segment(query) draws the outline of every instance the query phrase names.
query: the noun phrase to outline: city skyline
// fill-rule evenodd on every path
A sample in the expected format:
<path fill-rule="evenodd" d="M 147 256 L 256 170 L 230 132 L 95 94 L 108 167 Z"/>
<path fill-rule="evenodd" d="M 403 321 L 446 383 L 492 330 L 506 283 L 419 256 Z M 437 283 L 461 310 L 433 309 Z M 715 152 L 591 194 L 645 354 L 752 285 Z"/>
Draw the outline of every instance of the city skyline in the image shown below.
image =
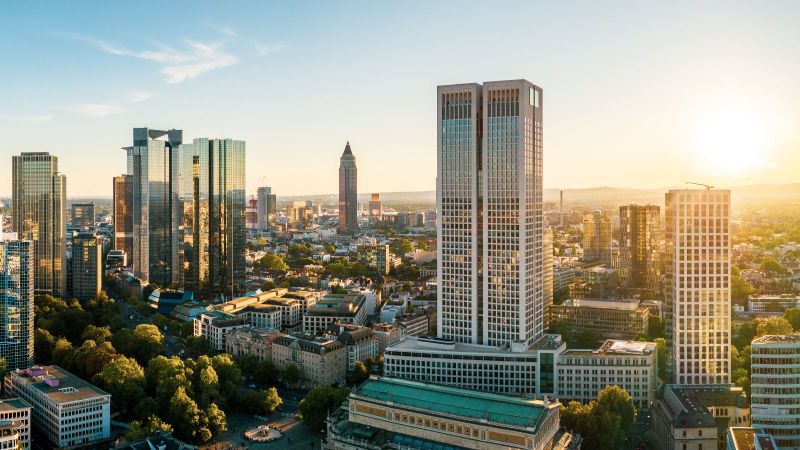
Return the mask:
<path fill-rule="evenodd" d="M 12 89 L 5 98 L 8 108 L 0 117 L 6 136 L 2 159 L 21 152 L 46 151 L 61 157 L 61 171 L 71 177 L 69 196 L 111 197 L 110 187 L 89 177 L 93 171 L 124 173 L 120 158 L 104 157 L 126 141 L 130 128 L 168 123 L 186 130 L 187 138 L 237 136 L 252 148 L 247 164 L 248 193 L 255 191 L 261 178 L 280 195 L 335 193 L 341 142 L 349 139 L 359 150 L 361 192 L 431 191 L 435 184 L 435 129 L 425 120 L 435 111 L 430 87 L 470 79 L 529 77 L 547 89 L 556 106 L 548 113 L 548 152 L 545 157 L 544 187 L 630 186 L 668 187 L 693 179 L 724 186 L 797 181 L 791 168 L 800 163 L 797 131 L 789 129 L 799 116 L 791 81 L 797 75 L 798 31 L 792 25 L 798 5 L 789 3 L 725 7 L 720 3 L 689 6 L 630 4 L 623 14 L 601 5 L 514 4 L 518 14 L 474 4 L 487 27 L 455 44 L 440 27 L 440 19 L 453 10 L 448 3 L 378 11 L 376 6 L 350 3 L 342 5 L 257 5 L 249 17 L 201 3 L 191 9 L 169 4 L 153 19 L 153 30 L 177 26 L 186 30 L 169 37 L 122 28 L 124 5 L 97 5 L 91 14 L 58 5 L 26 5 L 13 8 L 0 22 L 9 32 L 0 49 L 4 59 L 18 61 L 0 76 Z M 489 69 L 436 57 L 443 50 L 455 55 L 491 48 L 494 61 Z M 498 47 L 497 30 L 506 30 L 506 37 L 538 41 L 536 49 L 516 54 Z M 392 108 L 381 107 L 388 84 L 399 99 Z M 0 196 L 11 196 L 10 183 L 0 183 Z M 472 14 L 456 12 L 456 19 L 470 24 Z M 302 185 L 292 182 L 295 172 L 308 175 Z M 2 165 L 0 179 L 10 179 L 10 167 Z M 307 91 L 298 103 L 292 87 Z M 312 134 L 302 132 L 307 123 L 314 123 Z M 47 84 L 47 96 L 33 87 Z M 534 18 L 541 26 L 521 27 Z M 779 68 L 765 73 L 760 67 Z"/>

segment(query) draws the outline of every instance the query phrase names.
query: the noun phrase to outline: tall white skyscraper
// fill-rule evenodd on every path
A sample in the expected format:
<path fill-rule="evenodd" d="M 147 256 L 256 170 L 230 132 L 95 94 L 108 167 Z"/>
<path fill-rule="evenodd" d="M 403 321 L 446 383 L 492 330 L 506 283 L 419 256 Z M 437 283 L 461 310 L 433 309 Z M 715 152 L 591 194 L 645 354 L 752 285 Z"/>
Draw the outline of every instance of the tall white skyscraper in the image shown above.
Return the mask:
<path fill-rule="evenodd" d="M 499 346 L 513 341 L 531 343 L 543 333 L 544 291 L 542 250 L 542 89 L 525 80 L 511 80 L 473 84 L 439 86 L 437 92 L 437 156 L 438 160 L 437 203 L 440 218 L 437 222 L 438 242 L 438 332 L 440 337 L 461 342 Z"/>
<path fill-rule="evenodd" d="M 731 257 L 730 228 L 730 191 L 707 189 L 670 190 L 666 195 L 666 216 L 665 225 L 667 245 L 666 270 L 666 314 L 667 370 L 675 384 L 703 384 L 730 383 L 731 303 L 730 299 Z"/>

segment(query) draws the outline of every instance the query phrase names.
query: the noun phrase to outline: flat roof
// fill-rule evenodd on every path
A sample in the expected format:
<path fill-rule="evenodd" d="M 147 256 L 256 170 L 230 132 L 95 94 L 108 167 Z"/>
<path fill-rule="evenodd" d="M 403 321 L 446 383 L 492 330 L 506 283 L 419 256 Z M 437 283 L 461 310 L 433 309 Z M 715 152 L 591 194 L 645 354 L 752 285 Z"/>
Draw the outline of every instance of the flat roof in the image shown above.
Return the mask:
<path fill-rule="evenodd" d="M 433 337 L 427 337 L 421 338 L 414 336 L 409 336 L 386 349 L 399 350 L 428 351 L 432 353 L 440 354 L 443 353 L 443 347 L 447 348 L 446 353 L 466 353 L 491 354 L 507 356 L 512 354 L 509 350 L 504 348 L 485 345 L 469 344 L 440 339 Z"/>
<path fill-rule="evenodd" d="M 84 380 L 70 373 L 58 366 L 34 366 L 29 369 L 18 369 L 12 373 L 27 384 L 58 403 L 65 403 L 102 397 L 111 397 L 109 394 Z"/>
<path fill-rule="evenodd" d="M 627 311 L 635 311 L 639 306 L 639 300 L 634 299 L 612 300 L 582 298 L 584 299 L 568 299 L 564 301 L 563 306 L 607 309 L 611 309 Z"/>
<path fill-rule="evenodd" d="M 468 390 L 389 377 L 372 377 L 350 395 L 384 402 L 389 402 L 414 408 L 458 416 L 477 421 L 484 420 L 499 424 L 536 429 L 539 421 L 548 407 L 541 401 Z"/>
<path fill-rule="evenodd" d="M 11 398 L 0 400 L 0 411 L 7 411 L 14 410 L 22 408 L 31 408 L 31 406 L 23 400 L 19 398 Z"/>
<path fill-rule="evenodd" d="M 751 344 L 800 344 L 800 334 L 791 334 L 789 335 L 767 335 L 759 337 L 753 340 Z"/>

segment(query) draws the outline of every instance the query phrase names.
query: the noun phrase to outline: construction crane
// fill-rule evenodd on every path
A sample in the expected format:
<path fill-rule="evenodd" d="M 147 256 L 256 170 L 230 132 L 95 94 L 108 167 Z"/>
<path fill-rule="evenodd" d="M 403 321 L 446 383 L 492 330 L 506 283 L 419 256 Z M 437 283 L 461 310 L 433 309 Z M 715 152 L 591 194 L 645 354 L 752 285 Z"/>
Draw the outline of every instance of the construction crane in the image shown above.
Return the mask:
<path fill-rule="evenodd" d="M 702 186 L 704 187 L 708 190 L 710 190 L 714 188 L 714 186 L 706 184 L 695 182 L 687 181 L 686 184 L 689 185 L 693 185 Z"/>

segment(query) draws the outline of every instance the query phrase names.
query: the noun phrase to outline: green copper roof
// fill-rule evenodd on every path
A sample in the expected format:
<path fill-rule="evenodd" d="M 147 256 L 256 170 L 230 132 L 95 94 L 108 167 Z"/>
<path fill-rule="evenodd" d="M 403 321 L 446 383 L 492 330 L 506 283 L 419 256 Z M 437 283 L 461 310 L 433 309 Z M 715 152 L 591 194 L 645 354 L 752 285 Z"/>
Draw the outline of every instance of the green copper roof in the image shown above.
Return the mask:
<path fill-rule="evenodd" d="M 537 423 L 546 408 L 543 403 L 528 399 L 466 390 L 393 378 L 382 377 L 370 379 L 355 391 L 355 395 L 380 401 L 391 402 L 401 405 L 478 420 L 483 419 L 495 423 L 523 427 L 537 428 Z"/>

